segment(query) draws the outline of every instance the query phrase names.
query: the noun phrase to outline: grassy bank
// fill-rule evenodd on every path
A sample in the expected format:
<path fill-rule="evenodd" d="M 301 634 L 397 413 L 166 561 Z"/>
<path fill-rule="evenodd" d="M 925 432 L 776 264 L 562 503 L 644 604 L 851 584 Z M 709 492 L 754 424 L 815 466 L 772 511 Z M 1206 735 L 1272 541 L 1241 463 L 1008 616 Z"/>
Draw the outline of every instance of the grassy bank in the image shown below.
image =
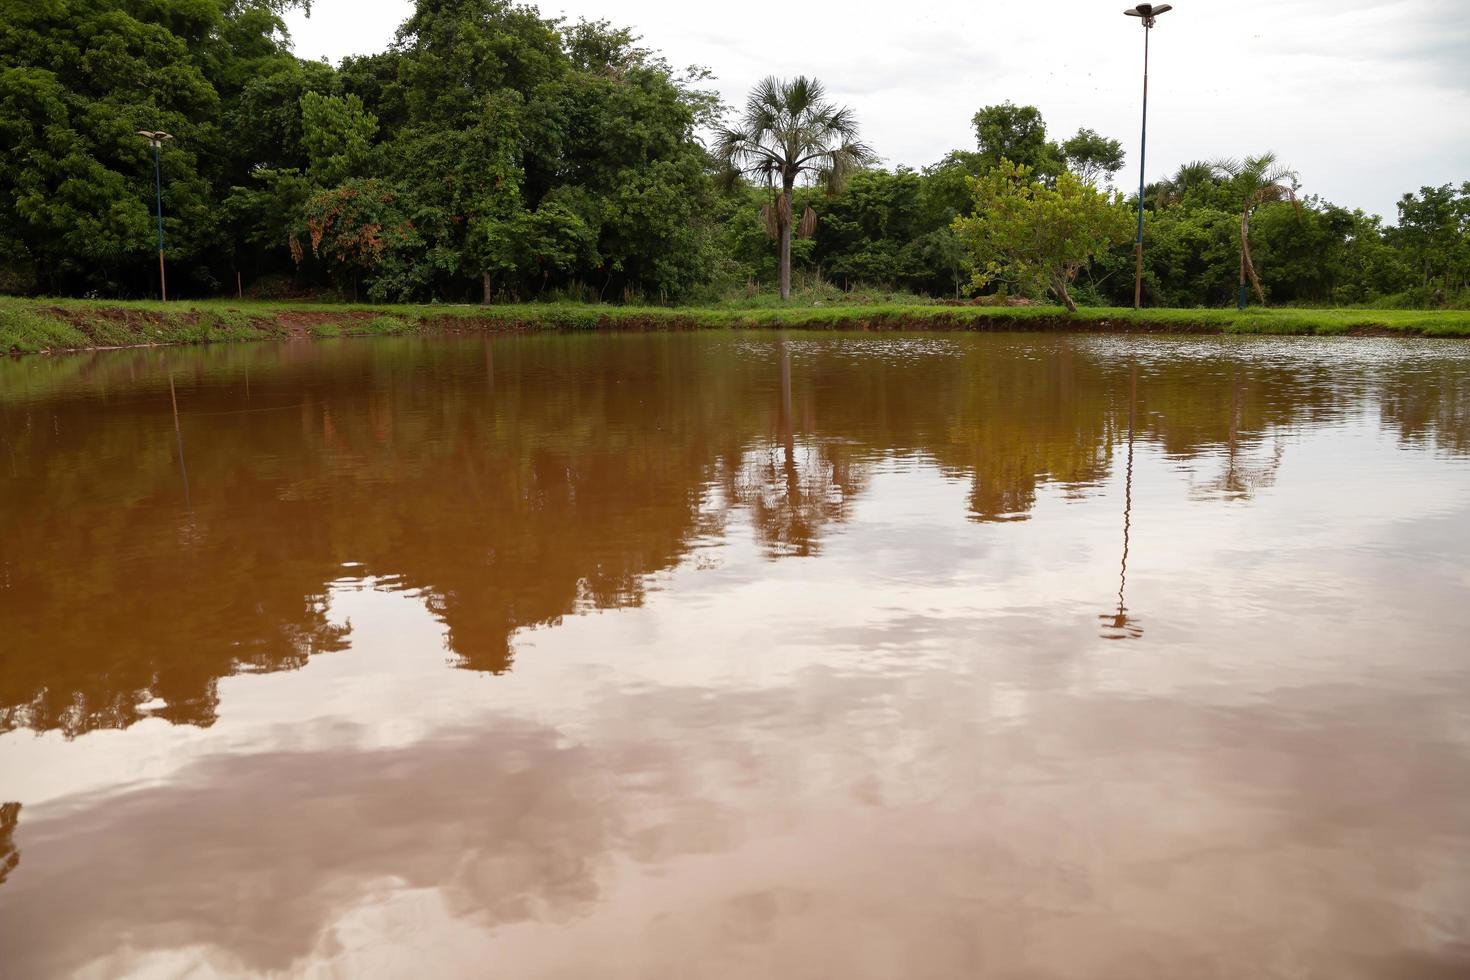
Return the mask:
<path fill-rule="evenodd" d="M 437 306 L 318 305 L 224 300 L 169 303 L 0 298 L 0 351 L 37 352 L 164 344 L 188 344 L 260 340 L 450 332 L 579 329 L 613 330 L 734 328 L 1055 330 L 1317 335 L 1388 334 L 1470 338 L 1470 311 L 1303 310 L 1299 309 L 1217 310 L 1084 308 L 1072 316 L 1056 307 L 1000 307 L 890 304 L 806 306 L 633 307 L 574 304 L 533 304 L 498 306 Z"/>

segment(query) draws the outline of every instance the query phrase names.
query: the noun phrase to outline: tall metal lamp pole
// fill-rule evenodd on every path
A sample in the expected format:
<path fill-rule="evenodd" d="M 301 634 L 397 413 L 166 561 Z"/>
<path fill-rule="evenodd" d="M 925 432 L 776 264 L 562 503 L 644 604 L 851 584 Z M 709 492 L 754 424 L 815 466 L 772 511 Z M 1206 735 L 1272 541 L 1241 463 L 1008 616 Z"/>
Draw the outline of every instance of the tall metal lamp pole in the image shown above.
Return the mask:
<path fill-rule="evenodd" d="M 154 151 L 157 213 L 158 249 L 161 299 L 166 302 L 167 298 L 164 257 L 164 234 L 161 195 L 161 172 L 160 151 L 163 141 L 174 139 L 172 135 L 162 131 L 138 131 L 138 135 L 147 139 Z"/>
<path fill-rule="evenodd" d="M 1146 173 L 1145 164 L 1147 119 L 1149 35 L 1156 22 L 1156 18 L 1172 9 L 1172 5 L 1143 3 L 1125 11 L 1125 15 L 1141 19 L 1145 32 L 1145 48 L 1143 90 L 1143 117 L 1140 150 L 1140 185 L 1138 201 L 1138 217 L 1135 247 L 1135 286 L 1134 309 L 1141 309 L 1142 271 L 1145 177 Z"/>

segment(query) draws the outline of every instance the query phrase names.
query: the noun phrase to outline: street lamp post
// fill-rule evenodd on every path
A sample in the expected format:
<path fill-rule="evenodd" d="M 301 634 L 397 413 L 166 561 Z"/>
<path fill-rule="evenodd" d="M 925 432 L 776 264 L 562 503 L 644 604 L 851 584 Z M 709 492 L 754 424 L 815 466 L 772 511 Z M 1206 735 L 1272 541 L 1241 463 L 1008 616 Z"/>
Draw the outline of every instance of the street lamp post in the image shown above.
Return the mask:
<path fill-rule="evenodd" d="M 1145 55 L 1144 59 L 1142 136 L 1140 147 L 1140 185 L 1138 201 L 1138 217 L 1135 247 L 1135 290 L 1134 305 L 1135 309 L 1141 308 L 1142 270 L 1145 178 L 1146 172 L 1145 165 L 1147 117 L 1149 34 L 1156 22 L 1156 18 L 1172 9 L 1172 5 L 1143 3 L 1125 11 L 1125 15 L 1141 19 L 1145 32 Z"/>
<path fill-rule="evenodd" d="M 163 141 L 173 139 L 172 135 L 162 131 L 138 131 L 138 135 L 142 136 L 148 140 L 154 152 L 157 213 L 158 249 L 161 299 L 166 302 L 167 298 L 164 257 L 164 234 L 161 195 L 161 171 L 160 152 Z"/>

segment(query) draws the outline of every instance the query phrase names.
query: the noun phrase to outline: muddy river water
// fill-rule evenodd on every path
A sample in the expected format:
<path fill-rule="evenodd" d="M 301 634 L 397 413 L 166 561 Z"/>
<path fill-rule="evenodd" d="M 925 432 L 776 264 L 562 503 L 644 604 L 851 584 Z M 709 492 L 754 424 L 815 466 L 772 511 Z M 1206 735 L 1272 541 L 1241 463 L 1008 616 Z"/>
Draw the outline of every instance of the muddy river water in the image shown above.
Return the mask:
<path fill-rule="evenodd" d="M 1456 341 L 1086 337 L 1038 335 L 706 333 L 360 340 L 110 352 L 0 363 L 0 975 L 14 978 L 213 975 L 566 978 L 1442 978 L 1470 976 L 1470 346 Z"/>

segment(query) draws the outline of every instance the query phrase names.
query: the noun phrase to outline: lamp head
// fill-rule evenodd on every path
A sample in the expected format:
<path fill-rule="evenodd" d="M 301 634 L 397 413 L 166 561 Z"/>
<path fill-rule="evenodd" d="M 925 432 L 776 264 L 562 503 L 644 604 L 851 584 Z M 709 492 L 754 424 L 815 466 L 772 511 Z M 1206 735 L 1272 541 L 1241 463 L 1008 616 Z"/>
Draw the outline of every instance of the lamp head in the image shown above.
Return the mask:
<path fill-rule="evenodd" d="M 1125 15 L 1140 18 L 1147 29 L 1155 25 L 1157 16 L 1172 10 L 1172 4 L 1162 4 L 1156 5 L 1148 3 L 1143 3 L 1125 11 Z"/>

